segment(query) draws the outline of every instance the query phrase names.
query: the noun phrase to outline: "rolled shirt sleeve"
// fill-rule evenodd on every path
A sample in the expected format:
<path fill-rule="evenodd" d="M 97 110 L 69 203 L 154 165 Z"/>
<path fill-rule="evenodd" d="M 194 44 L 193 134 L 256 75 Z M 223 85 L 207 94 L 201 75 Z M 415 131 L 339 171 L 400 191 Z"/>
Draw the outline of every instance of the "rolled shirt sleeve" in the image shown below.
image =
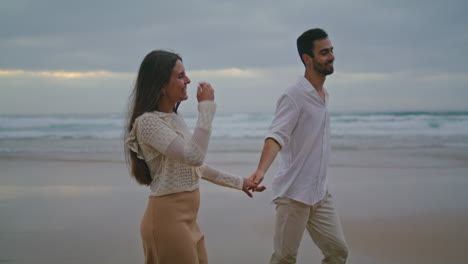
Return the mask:
<path fill-rule="evenodd" d="M 279 98 L 277 104 L 276 113 L 265 139 L 271 138 L 278 142 L 281 148 L 288 143 L 290 138 L 293 131 L 296 126 L 297 121 L 299 117 L 299 109 L 297 105 L 291 97 L 285 94 Z"/>

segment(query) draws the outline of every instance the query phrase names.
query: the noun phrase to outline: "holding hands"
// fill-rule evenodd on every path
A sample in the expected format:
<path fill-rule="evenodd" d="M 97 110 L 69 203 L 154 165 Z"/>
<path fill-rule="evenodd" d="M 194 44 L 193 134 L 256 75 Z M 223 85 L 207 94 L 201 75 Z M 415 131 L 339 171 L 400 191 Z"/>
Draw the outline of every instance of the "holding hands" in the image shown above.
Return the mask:
<path fill-rule="evenodd" d="M 262 192 L 267 188 L 264 186 L 258 186 L 261 182 L 263 179 L 263 173 L 257 177 L 252 177 L 256 174 L 255 173 L 249 178 L 244 178 L 243 181 L 243 185 L 242 189 L 248 196 L 252 198 L 253 196 L 252 192 Z M 198 102 L 207 101 L 214 101 L 214 90 L 211 85 L 210 83 L 204 82 L 200 82 L 197 88 L 197 98 Z"/>
<path fill-rule="evenodd" d="M 260 184 L 263 181 L 264 177 L 264 171 L 257 169 L 249 178 L 249 180 L 253 181 L 256 185 Z M 255 191 L 257 191 L 256 189 Z"/>
<path fill-rule="evenodd" d="M 243 187 L 243 189 L 242 189 L 248 196 L 252 198 L 253 196 L 254 195 L 250 192 L 262 192 L 267 188 L 264 186 L 258 186 L 259 183 L 255 183 L 255 182 L 251 180 L 252 176 L 249 178 L 244 178 Z"/>
<path fill-rule="evenodd" d="M 265 141 L 260 160 L 257 170 L 249 177 L 249 183 L 251 183 L 254 185 L 249 185 L 247 191 L 243 190 L 250 196 L 252 194 L 248 191 L 256 192 L 254 191 L 260 192 L 264 191 L 267 187 L 258 185 L 263 181 L 265 173 L 268 169 L 275 158 L 277 154 L 281 149 L 281 147 L 277 141 L 271 138 L 267 138 Z M 245 185 L 245 181 L 248 179 L 244 179 L 244 187 Z"/>

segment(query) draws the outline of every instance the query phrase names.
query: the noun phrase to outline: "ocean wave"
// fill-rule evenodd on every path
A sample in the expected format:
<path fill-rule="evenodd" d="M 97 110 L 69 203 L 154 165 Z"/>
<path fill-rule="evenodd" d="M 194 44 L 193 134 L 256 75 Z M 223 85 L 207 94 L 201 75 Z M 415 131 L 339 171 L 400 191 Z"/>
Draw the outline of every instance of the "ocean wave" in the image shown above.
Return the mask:
<path fill-rule="evenodd" d="M 331 134 L 336 137 L 359 136 L 369 137 L 402 136 L 455 137 L 468 135 L 468 113 L 446 113 L 410 112 L 406 113 L 378 113 L 356 114 L 331 114 Z M 0 140 L 47 139 L 65 140 L 70 139 L 123 139 L 126 120 L 124 116 L 119 114 L 112 114 L 108 115 L 56 115 L 34 116 L 0 116 Z M 273 118 L 273 113 L 236 113 L 234 114 L 219 114 L 214 118 L 212 137 L 217 138 L 263 138 L 267 132 Z M 197 121 L 197 115 L 188 115 L 184 117 L 189 128 L 193 129 Z"/>

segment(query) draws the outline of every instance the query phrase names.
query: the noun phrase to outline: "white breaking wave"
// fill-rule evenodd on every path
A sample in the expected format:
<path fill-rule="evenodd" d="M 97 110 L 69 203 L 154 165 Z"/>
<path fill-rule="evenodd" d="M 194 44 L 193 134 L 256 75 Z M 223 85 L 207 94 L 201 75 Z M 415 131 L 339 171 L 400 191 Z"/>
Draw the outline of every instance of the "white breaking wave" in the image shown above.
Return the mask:
<path fill-rule="evenodd" d="M 331 114 L 331 121 L 332 134 L 334 147 L 351 147 L 367 145 L 371 147 L 375 145 L 391 147 L 406 146 L 465 146 L 468 142 L 468 113 L 369 113 L 365 114 Z M 106 151 L 119 148 L 114 147 L 110 148 L 106 147 L 108 141 L 123 142 L 126 119 L 123 115 L 110 114 L 108 115 L 55 115 L 33 116 L 0 116 L 0 152 L 31 151 L 36 148 L 48 148 L 40 142 L 53 142 L 54 146 L 53 151 L 61 150 L 92 152 L 96 149 L 81 146 L 83 141 L 104 143 L 97 148 Z M 266 134 L 273 118 L 273 113 L 237 113 L 233 114 L 216 114 L 213 125 L 212 138 L 221 140 L 254 139 L 262 140 Z M 184 115 L 187 125 L 193 130 L 197 120 L 197 115 Z M 378 143 L 387 141 L 386 145 Z M 361 142 L 356 145 L 352 142 Z"/>

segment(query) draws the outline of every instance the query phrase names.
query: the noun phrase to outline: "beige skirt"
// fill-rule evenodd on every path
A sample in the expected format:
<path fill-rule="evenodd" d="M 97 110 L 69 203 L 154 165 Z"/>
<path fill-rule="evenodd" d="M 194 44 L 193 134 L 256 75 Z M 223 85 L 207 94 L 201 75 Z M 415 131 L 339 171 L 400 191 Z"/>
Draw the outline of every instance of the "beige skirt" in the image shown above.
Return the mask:
<path fill-rule="evenodd" d="M 207 255 L 203 236 L 196 221 L 199 208 L 200 198 L 199 189 L 189 192 L 184 192 L 160 196 L 150 196 L 146 211 L 143 217 L 140 228 L 144 251 L 146 264 L 175 264 L 179 263 L 194 264 L 203 264 L 207 263 Z"/>

